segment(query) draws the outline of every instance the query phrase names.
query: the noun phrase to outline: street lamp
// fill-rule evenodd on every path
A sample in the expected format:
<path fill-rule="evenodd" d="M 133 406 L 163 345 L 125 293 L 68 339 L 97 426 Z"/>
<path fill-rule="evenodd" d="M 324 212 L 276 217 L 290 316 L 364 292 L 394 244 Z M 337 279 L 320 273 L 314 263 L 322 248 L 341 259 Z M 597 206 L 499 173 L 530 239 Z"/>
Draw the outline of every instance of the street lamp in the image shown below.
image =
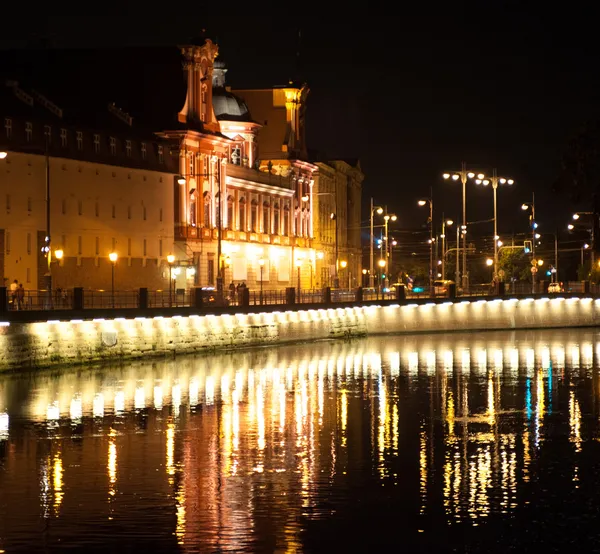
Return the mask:
<path fill-rule="evenodd" d="M 111 279 L 112 303 L 112 308 L 115 309 L 115 266 L 119 255 L 115 252 L 110 252 L 109 255 L 109 259 L 112 264 L 112 269 L 111 273 L 112 277 Z"/>
<path fill-rule="evenodd" d="M 0 160 L 5 159 L 7 156 L 7 152 L 3 151 L 0 151 Z"/>
<path fill-rule="evenodd" d="M 536 293 L 536 278 L 537 268 L 533 263 L 535 259 L 536 231 L 538 225 L 535 220 L 535 195 L 536 194 L 532 193 L 532 202 L 526 202 L 522 204 L 521 208 L 525 211 L 531 209 L 531 213 L 529 218 L 532 235 L 532 269 L 531 268 L 532 276 L 532 293 Z"/>
<path fill-rule="evenodd" d="M 442 280 L 446 280 L 446 273 L 445 269 L 446 259 L 446 234 L 445 230 L 446 226 L 452 226 L 454 222 L 450 219 L 446 219 L 442 218 L 442 232 L 440 236 L 442 240 Z M 458 243 L 457 246 L 458 248 Z"/>
<path fill-rule="evenodd" d="M 581 266 L 585 265 L 584 264 L 584 250 L 589 248 L 589 244 L 585 243 L 581 248 Z"/>
<path fill-rule="evenodd" d="M 300 301 L 301 281 L 301 272 L 302 260 L 299 258 L 297 258 L 295 264 L 297 268 L 297 282 L 298 298 L 298 302 Z M 337 280 L 337 275 L 336 278 Z"/>
<path fill-rule="evenodd" d="M 380 215 L 384 212 L 382 207 L 374 207 L 373 202 L 373 198 L 371 198 L 370 215 L 370 267 L 369 284 L 369 288 L 374 288 L 374 223 L 373 221 L 375 212 Z"/>
<path fill-rule="evenodd" d="M 497 170 L 493 168 L 493 175 L 488 179 L 482 174 L 477 175 L 476 183 L 485 186 L 491 183 L 493 188 L 494 226 L 494 266 L 493 279 L 498 282 L 498 243 L 499 239 L 497 225 L 497 190 L 499 184 L 506 185 L 514 185 L 514 180 L 509 178 L 499 177 L 497 175 Z"/>
<path fill-rule="evenodd" d="M 397 216 L 394 214 L 390 214 L 386 213 L 384 216 L 384 226 L 385 234 L 384 232 L 385 240 L 385 260 L 387 261 L 389 257 L 389 237 L 388 233 L 389 225 L 389 221 L 395 222 L 397 220 Z M 389 285 L 388 273 L 386 272 L 385 286 Z"/>
<path fill-rule="evenodd" d="M 429 286 L 430 296 L 434 294 L 434 290 L 433 286 L 434 276 L 433 248 L 434 241 L 433 234 L 433 198 L 418 200 L 418 205 L 422 207 L 429 204 L 429 213 L 428 222 L 430 234 L 429 240 L 428 240 L 430 248 L 429 279 Z"/>
<path fill-rule="evenodd" d="M 380 269 L 380 287 L 378 287 L 382 289 L 383 279 L 381 276 L 386 265 L 386 260 L 382 259 L 381 258 L 378 262 L 378 265 Z M 383 294 L 383 289 L 382 291 L 382 296 Z"/>
<path fill-rule="evenodd" d="M 264 304 L 263 303 L 263 270 L 265 263 L 265 259 L 261 257 L 258 261 L 258 263 L 260 267 L 260 305 Z"/>
<path fill-rule="evenodd" d="M 169 265 L 169 307 L 172 307 L 172 267 L 175 260 L 175 256 L 171 254 L 170 253 L 167 257 L 167 261 Z"/>
<path fill-rule="evenodd" d="M 347 262 L 346 260 L 342 260 L 340 263 L 340 267 L 344 270 L 345 270 L 347 266 Z M 350 281 L 348 280 L 349 287 L 348 287 L 350 290 Z"/>
<path fill-rule="evenodd" d="M 460 180 L 462 184 L 462 225 L 461 229 L 463 242 L 462 271 L 462 284 L 463 290 L 468 290 L 469 282 L 467 272 L 467 260 L 466 235 L 467 231 L 466 208 L 466 186 L 467 180 L 475 178 L 475 174 L 472 172 L 467 172 L 465 162 L 463 162 L 460 171 L 449 173 L 444 173 L 443 178 L 447 180 L 451 178 L 454 182 Z"/>
<path fill-rule="evenodd" d="M 595 228 L 596 224 L 595 217 L 595 212 L 577 212 L 572 215 L 573 220 L 579 220 L 581 215 L 589 215 L 593 216 L 592 219 L 592 226 L 590 231 L 590 235 L 591 245 L 590 244 L 591 252 L 591 267 L 593 268 L 595 261 Z M 569 229 L 572 229 L 572 226 L 569 226 Z"/>

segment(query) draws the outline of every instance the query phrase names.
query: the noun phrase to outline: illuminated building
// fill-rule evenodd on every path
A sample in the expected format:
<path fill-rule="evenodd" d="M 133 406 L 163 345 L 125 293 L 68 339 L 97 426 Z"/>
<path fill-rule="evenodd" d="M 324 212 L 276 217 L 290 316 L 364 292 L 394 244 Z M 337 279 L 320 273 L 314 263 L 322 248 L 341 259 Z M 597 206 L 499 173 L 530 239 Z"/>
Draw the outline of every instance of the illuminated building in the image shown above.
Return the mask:
<path fill-rule="evenodd" d="M 256 290 L 262 277 L 264 290 L 297 286 L 298 268 L 303 288 L 330 285 L 336 262 L 330 228 L 315 222 L 313 213 L 336 213 L 338 232 L 338 263 L 343 259 L 348 275 L 340 286 L 347 286 L 359 272 L 359 232 L 361 179 L 360 167 L 343 162 L 313 163 L 308 158 L 304 134 L 307 86 L 294 86 L 233 93 L 225 82 L 226 67 L 218 59 L 218 46 L 206 38 L 176 49 L 123 52 L 103 65 L 96 59 L 60 60 L 66 68 L 62 75 L 54 58 L 32 71 L 44 95 L 14 81 L 2 90 L 0 149 L 8 155 L 0 161 L 0 214 L 0 265 L 0 275 L 9 280 L 17 279 L 30 289 L 42 289 L 47 266 L 44 249 L 46 237 L 46 174 L 50 175 L 50 251 L 62 250 L 62 259 L 52 262 L 53 287 L 103 289 L 109 286 L 112 267 L 107 254 L 117 252 L 116 289 L 166 289 L 171 275 L 178 289 L 201 285 L 216 285 L 220 274 L 224 284 L 244 282 Z M 78 101 L 61 81 L 68 78 L 87 93 Z M 319 194 L 325 185 L 336 192 L 331 212 L 331 197 Z M 153 77 L 164 81 L 159 93 L 151 90 Z M 322 184 L 320 174 L 333 178 L 334 186 Z M 166 259 L 175 256 L 171 266 Z"/>

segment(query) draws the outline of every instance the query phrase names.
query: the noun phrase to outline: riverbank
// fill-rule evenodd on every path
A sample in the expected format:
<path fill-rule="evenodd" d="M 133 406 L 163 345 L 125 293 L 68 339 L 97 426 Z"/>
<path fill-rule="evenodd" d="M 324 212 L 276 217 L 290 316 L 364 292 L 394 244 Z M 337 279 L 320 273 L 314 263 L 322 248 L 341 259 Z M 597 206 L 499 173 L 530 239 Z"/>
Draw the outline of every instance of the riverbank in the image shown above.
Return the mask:
<path fill-rule="evenodd" d="M 452 302 L 446 299 L 411 301 L 400 304 L 396 302 L 381 302 L 342 304 L 326 308 L 321 305 L 298 305 L 286 310 L 263 308 L 258 311 L 229 310 L 195 313 L 191 309 L 170 310 L 126 310 L 39 312 L 15 312 L 7 315 L 7 321 L 0 321 L 0 370 L 80 364 L 117 359 L 130 359 L 227 350 L 244 347 L 384 334 L 553 328 L 570 327 L 594 327 L 600 322 L 600 299 L 576 295 L 562 295 L 519 298 L 468 299 Z"/>

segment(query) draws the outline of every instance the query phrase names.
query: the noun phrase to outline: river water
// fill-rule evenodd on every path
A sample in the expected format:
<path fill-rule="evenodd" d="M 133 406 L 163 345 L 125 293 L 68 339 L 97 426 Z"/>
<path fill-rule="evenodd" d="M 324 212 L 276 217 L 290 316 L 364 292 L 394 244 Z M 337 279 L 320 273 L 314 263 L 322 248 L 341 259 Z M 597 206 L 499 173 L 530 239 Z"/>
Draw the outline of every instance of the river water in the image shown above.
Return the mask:
<path fill-rule="evenodd" d="M 126 363 L 121 365 L 0 375 L 0 552 L 386 552 L 451 552 L 600 551 L 600 393 L 599 382 L 600 332 L 595 330 L 554 330 L 423 336 L 396 336 L 256 349 L 228 354 Z"/>

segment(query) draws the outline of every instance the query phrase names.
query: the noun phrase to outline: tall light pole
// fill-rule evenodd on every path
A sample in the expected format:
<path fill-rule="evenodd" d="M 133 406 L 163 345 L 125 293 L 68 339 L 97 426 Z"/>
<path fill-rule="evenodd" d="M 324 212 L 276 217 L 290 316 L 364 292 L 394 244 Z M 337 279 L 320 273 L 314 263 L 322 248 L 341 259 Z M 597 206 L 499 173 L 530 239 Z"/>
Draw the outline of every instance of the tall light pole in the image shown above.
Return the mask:
<path fill-rule="evenodd" d="M 389 265 L 388 274 L 389 272 L 392 277 L 394 277 L 393 270 L 393 247 L 397 246 L 397 242 L 392 236 L 391 238 L 390 244 L 389 261 Z"/>
<path fill-rule="evenodd" d="M 536 281 L 537 267 L 535 263 L 536 230 L 538 226 L 535 220 L 535 196 L 532 192 L 532 202 L 523 203 L 521 207 L 525 211 L 531 208 L 531 213 L 529 218 L 532 236 L 532 270 L 531 268 L 532 276 L 532 293 L 536 293 Z"/>
<path fill-rule="evenodd" d="M 429 275 L 429 286 L 430 296 L 434 296 L 434 272 L 433 249 L 434 242 L 433 233 L 433 198 L 418 200 L 418 205 L 422 207 L 428 204 L 429 206 L 429 215 L 428 219 L 429 233 L 429 248 L 430 252 Z"/>
<path fill-rule="evenodd" d="M 440 236 L 442 240 L 442 280 L 446 280 L 446 237 L 446 226 L 452 226 L 454 222 L 450 219 L 442 218 L 442 232 Z M 458 242 L 457 245 L 458 248 Z"/>
<path fill-rule="evenodd" d="M 109 259 L 112 264 L 111 273 L 111 287 L 112 307 L 114 310 L 115 306 L 115 266 L 119 255 L 115 252 L 110 252 L 109 255 Z"/>
<path fill-rule="evenodd" d="M 369 284 L 369 288 L 373 288 L 375 275 L 374 274 L 374 214 L 376 213 L 380 215 L 383 213 L 383 208 L 378 206 L 379 207 L 374 207 L 373 202 L 373 198 L 371 198 L 370 213 L 370 267 Z"/>
<path fill-rule="evenodd" d="M 389 232 L 389 221 L 395 222 L 397 220 L 397 216 L 394 214 L 390 214 L 386 213 L 384 216 L 384 230 L 385 252 L 384 258 L 388 263 L 389 255 L 389 235 L 388 230 Z M 388 278 L 389 271 L 386 271 L 386 276 L 384 284 L 384 288 L 388 288 L 389 282 L 389 276 Z"/>
<path fill-rule="evenodd" d="M 467 257 L 466 238 L 467 230 L 466 207 L 466 183 L 469 178 L 475 178 L 475 173 L 466 171 L 466 163 L 462 161 L 461 170 L 455 172 L 442 174 L 444 179 L 451 179 L 455 181 L 460 180 L 462 184 L 462 234 L 463 242 L 462 269 L 462 286 L 464 291 L 467 291 L 469 286 L 469 280 L 467 272 Z"/>
<path fill-rule="evenodd" d="M 494 224 L 494 255 L 493 278 L 494 281 L 498 281 L 498 242 L 501 238 L 498 236 L 497 219 L 497 191 L 499 184 L 506 185 L 514 185 L 514 180 L 510 178 L 498 177 L 496 168 L 494 168 L 491 178 L 487 178 L 482 174 L 477 174 L 476 184 L 486 186 L 491 183 L 493 191 L 493 204 L 494 214 L 493 218 Z"/>
<path fill-rule="evenodd" d="M 175 256 L 171 254 L 170 253 L 167 257 L 167 261 L 169 265 L 169 307 L 172 307 L 172 267 L 175 260 Z"/>
<path fill-rule="evenodd" d="M 264 304 L 263 303 L 263 271 L 265 263 L 265 259 L 261 257 L 258 261 L 260 269 L 260 305 Z"/>

